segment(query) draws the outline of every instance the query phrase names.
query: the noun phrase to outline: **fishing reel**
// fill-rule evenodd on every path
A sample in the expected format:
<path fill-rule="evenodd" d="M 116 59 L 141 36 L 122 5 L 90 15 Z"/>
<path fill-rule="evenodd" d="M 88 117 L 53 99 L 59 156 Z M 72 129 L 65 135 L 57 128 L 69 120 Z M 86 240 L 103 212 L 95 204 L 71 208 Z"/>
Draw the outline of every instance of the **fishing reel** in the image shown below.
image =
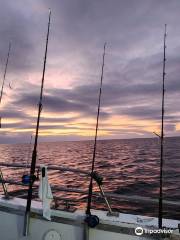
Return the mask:
<path fill-rule="evenodd" d="M 90 215 L 92 214 L 88 215 L 85 219 L 85 223 L 87 223 L 87 224 L 90 228 L 94 228 L 99 224 L 99 220 L 98 216 L 94 215 Z"/>
<path fill-rule="evenodd" d="M 23 174 L 22 179 L 22 183 L 25 185 L 29 185 L 30 181 L 34 182 L 39 180 L 39 168 L 37 171 L 37 175 L 34 175 L 32 176 L 28 174 Z"/>
<path fill-rule="evenodd" d="M 25 174 L 22 176 L 22 183 L 26 185 L 29 185 L 31 179 L 30 176 L 31 175 Z"/>

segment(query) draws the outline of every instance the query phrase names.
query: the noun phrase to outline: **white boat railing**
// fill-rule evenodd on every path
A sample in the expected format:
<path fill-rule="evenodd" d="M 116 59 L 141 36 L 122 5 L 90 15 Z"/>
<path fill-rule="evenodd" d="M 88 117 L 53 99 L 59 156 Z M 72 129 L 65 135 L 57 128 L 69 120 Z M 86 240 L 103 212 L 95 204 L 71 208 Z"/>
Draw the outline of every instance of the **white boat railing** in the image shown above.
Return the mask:
<path fill-rule="evenodd" d="M 87 171 L 74 168 L 66 167 L 59 166 L 53 165 L 46 165 L 48 166 L 48 170 L 54 170 L 65 171 L 69 172 L 80 173 L 85 175 L 89 175 L 90 177 L 90 173 Z M 30 164 L 13 163 L 10 163 L 0 162 L 0 166 L 5 167 L 20 168 L 24 168 L 22 169 L 29 168 L 30 170 Z M 36 165 L 36 168 L 39 169 L 40 169 L 40 165 Z"/>

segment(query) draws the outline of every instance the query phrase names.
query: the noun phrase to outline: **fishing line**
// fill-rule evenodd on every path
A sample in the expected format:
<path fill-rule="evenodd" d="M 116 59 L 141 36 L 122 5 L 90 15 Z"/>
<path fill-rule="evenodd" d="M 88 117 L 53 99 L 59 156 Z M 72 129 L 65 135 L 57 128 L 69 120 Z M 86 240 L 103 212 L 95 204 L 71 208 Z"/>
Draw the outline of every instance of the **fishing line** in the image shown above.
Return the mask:
<path fill-rule="evenodd" d="M 7 71 L 8 67 L 9 60 L 11 48 L 11 42 L 9 42 L 9 45 L 7 57 L 4 71 L 3 79 L 0 95 L 0 104 L 1 104 L 4 91 L 4 86 L 6 78 Z M 1 127 L 2 124 L 1 123 L 2 118 L 0 115 L 0 129 Z"/>
<path fill-rule="evenodd" d="M 30 176 L 28 172 L 27 174 L 28 165 L 31 157 L 32 145 L 32 139 L 33 135 L 32 133 L 30 140 L 28 152 L 27 158 L 24 170 L 22 177 L 22 183 L 26 185 L 27 184 L 29 184 L 30 178 Z"/>

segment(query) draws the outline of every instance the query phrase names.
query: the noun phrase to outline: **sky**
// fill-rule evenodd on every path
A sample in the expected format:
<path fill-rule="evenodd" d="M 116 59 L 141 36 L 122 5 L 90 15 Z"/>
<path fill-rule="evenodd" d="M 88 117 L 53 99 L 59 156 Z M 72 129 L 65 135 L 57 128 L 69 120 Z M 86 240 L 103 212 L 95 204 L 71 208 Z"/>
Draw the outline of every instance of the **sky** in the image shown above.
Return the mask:
<path fill-rule="evenodd" d="M 0 112 L 2 119 L 2 127 L 0 131 L 0 143 L 29 142 L 31 136 L 35 131 L 38 104 L 43 65 L 48 18 L 48 9 L 50 8 L 52 12 L 45 79 L 43 102 L 43 109 L 41 117 L 39 136 L 41 141 L 60 141 L 93 139 L 95 132 L 95 128 L 103 49 L 103 44 L 107 42 L 103 83 L 101 109 L 98 135 L 100 139 L 115 139 L 149 137 L 154 137 L 154 132 L 160 133 L 161 121 L 161 99 L 162 77 L 164 24 L 167 23 L 166 73 L 165 86 L 166 90 L 165 97 L 165 136 L 180 136 L 180 30 L 179 26 L 180 18 L 180 0 L 57 0 L 16 0 L 10 1 L 0 0 L 1 7 L 0 12 L 0 77 L 2 82 L 9 41 L 13 42 Z"/>

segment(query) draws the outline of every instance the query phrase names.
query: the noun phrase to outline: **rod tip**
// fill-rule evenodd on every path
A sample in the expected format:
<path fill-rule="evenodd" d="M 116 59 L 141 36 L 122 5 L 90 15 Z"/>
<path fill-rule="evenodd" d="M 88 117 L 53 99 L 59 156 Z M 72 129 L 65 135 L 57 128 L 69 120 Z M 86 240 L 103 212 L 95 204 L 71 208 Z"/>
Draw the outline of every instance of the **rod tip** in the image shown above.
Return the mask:
<path fill-rule="evenodd" d="M 104 45 L 104 50 L 106 48 L 107 42 L 105 42 Z"/>
<path fill-rule="evenodd" d="M 10 38 L 9 43 L 9 48 L 11 48 L 12 44 L 12 40 Z"/>

